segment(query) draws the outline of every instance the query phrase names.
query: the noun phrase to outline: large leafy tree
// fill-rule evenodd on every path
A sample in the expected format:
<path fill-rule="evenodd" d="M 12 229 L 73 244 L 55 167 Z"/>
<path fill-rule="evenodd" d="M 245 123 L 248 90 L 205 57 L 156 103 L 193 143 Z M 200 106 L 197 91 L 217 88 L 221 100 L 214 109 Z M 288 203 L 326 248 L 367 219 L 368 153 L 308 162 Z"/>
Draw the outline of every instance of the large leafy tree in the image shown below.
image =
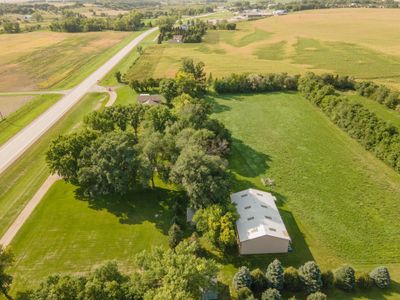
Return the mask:
<path fill-rule="evenodd" d="M 89 146 L 98 136 L 94 131 L 86 130 L 68 135 L 60 136 L 51 142 L 49 149 L 46 155 L 46 161 L 52 173 L 56 173 L 64 178 L 68 182 L 75 184 L 79 184 L 78 175 L 79 168 L 78 161 L 81 153 L 84 148 Z"/>
<path fill-rule="evenodd" d="M 170 176 L 171 181 L 182 186 L 189 198 L 190 204 L 193 208 L 200 208 L 205 207 L 211 204 L 220 202 L 227 198 L 229 194 L 230 181 L 226 169 L 226 162 L 218 156 L 206 154 L 206 152 L 199 146 L 188 145 L 181 152 L 175 164 L 172 168 Z"/>
<path fill-rule="evenodd" d="M 223 249 L 227 247 L 231 246 L 235 244 L 236 237 L 235 233 L 234 224 L 237 218 L 236 214 L 232 212 L 224 212 L 221 206 L 217 205 L 213 205 L 204 209 L 200 209 L 196 211 L 194 218 L 196 225 L 196 229 L 200 232 L 207 236 L 213 245 Z"/>
<path fill-rule="evenodd" d="M 163 95 L 167 102 L 167 104 L 170 104 L 171 100 L 178 96 L 178 87 L 176 81 L 173 79 L 164 79 L 160 81 L 159 91 L 161 95 Z"/>
<path fill-rule="evenodd" d="M 167 107 L 159 105 L 160 106 L 154 106 L 147 110 L 145 114 L 144 123 L 145 121 L 145 127 L 149 128 L 152 130 L 157 131 L 162 133 L 166 130 L 167 125 L 172 123 L 175 121 L 175 117 L 172 113 Z"/>
<path fill-rule="evenodd" d="M 132 133 L 120 131 L 115 131 L 104 134 L 93 142 L 90 146 L 83 149 L 78 164 L 78 180 L 81 187 L 85 193 L 90 196 L 99 195 L 104 195 L 112 193 L 118 193 L 123 194 L 129 191 L 136 182 L 139 168 L 137 151 L 135 147 L 136 141 Z"/>
<path fill-rule="evenodd" d="M 132 280 L 133 288 L 137 291 L 141 291 L 140 298 L 147 299 L 200 299 L 203 291 L 213 287 L 213 279 L 216 275 L 218 270 L 216 263 L 212 260 L 197 257 L 195 253 L 199 247 L 195 242 L 183 241 L 174 250 L 170 249 L 166 250 L 162 248 L 155 248 L 151 251 L 147 251 L 140 254 L 136 257 L 136 267 L 137 272 L 133 275 Z"/>
<path fill-rule="evenodd" d="M 8 294 L 13 280 L 13 277 L 6 272 L 6 269 L 10 267 L 12 265 L 13 261 L 13 256 L 11 252 L 8 248 L 5 248 L 0 245 L 0 293 L 1 293 L 8 299 L 12 299 L 10 295 Z"/>

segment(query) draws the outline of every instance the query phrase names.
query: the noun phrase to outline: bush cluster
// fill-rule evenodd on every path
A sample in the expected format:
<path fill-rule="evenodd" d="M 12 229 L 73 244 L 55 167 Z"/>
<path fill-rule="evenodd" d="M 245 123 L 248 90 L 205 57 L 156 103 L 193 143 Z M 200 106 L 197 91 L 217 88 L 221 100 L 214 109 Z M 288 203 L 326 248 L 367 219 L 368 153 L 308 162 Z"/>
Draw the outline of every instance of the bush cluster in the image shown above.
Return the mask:
<path fill-rule="evenodd" d="M 330 288 L 333 286 L 339 289 L 350 292 L 357 287 L 361 289 L 367 289 L 375 285 L 379 288 L 384 289 L 390 287 L 390 276 L 387 267 L 377 267 L 369 273 L 361 273 L 356 276 L 355 271 L 351 266 L 345 265 L 340 267 L 333 272 L 328 270 L 323 273 L 314 261 L 307 262 L 297 269 L 291 266 L 284 269 L 279 260 L 276 259 L 267 266 L 265 274 L 261 269 L 255 269 L 251 271 L 246 267 L 241 267 L 235 275 L 233 279 L 233 286 L 237 293 L 242 299 L 261 299 L 272 300 L 281 299 L 281 291 L 296 293 L 304 291 L 308 295 L 307 300 L 324 300 L 328 298 L 321 290 Z"/>
<path fill-rule="evenodd" d="M 366 82 L 361 82 L 356 85 L 356 89 L 358 93 L 362 96 L 367 97 L 379 103 L 384 105 L 390 109 L 396 110 L 400 112 L 400 94 L 397 92 L 391 90 L 387 87 L 383 85 L 379 85 L 369 81 L 364 81 Z"/>
<path fill-rule="evenodd" d="M 232 74 L 226 77 L 215 79 L 213 86 L 215 91 L 220 94 L 227 93 L 242 93 L 263 92 L 286 91 L 297 90 L 297 82 L 300 76 L 292 76 L 285 73 L 275 74 L 273 73 L 264 75 L 260 74 Z"/>

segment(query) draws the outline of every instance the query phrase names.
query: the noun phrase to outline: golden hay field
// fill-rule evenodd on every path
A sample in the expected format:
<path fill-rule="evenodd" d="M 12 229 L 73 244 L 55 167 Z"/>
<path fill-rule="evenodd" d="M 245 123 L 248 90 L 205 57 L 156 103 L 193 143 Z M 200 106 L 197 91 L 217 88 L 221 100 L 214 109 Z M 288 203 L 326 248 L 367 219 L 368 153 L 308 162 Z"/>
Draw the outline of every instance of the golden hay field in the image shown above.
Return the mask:
<path fill-rule="evenodd" d="M 100 55 L 108 50 L 111 54 L 113 48 L 130 34 L 125 32 L 107 32 L 73 33 L 37 32 L 10 35 L 12 34 L 7 34 L 0 35 L 0 91 L 24 91 L 49 88 L 58 84 L 63 89 L 61 82 L 68 77 L 81 72 L 90 64 L 91 66 L 96 60 L 107 58 Z M 70 87 L 68 82 L 65 87 Z"/>
<path fill-rule="evenodd" d="M 214 77 L 235 72 L 276 72 L 303 73 L 307 71 L 322 72 L 333 72 L 352 75 L 357 78 L 377 80 L 388 84 L 400 86 L 400 11 L 392 9 L 329 9 L 298 12 L 279 17 L 273 17 L 255 21 L 239 23 L 237 31 L 209 31 L 202 44 L 169 44 L 157 45 L 149 48 L 133 69 L 134 73 L 155 77 L 172 76 L 175 72 L 181 59 L 188 56 L 206 62 L 207 72 L 212 72 Z"/>

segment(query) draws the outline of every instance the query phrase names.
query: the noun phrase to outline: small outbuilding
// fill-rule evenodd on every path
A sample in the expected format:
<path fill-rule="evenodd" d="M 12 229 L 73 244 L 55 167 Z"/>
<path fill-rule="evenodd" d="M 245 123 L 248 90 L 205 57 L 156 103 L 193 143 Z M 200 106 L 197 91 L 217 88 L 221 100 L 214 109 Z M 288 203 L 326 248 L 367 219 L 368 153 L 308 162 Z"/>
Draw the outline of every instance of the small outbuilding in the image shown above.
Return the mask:
<path fill-rule="evenodd" d="M 137 99 L 138 102 L 145 105 L 159 105 L 163 103 L 163 97 L 160 95 L 141 94 L 140 94 Z"/>
<path fill-rule="evenodd" d="M 239 250 L 240 254 L 254 254 L 277 253 L 288 253 L 291 240 L 285 226 L 278 209 L 275 203 L 276 199 L 272 194 L 262 191 L 254 189 L 248 189 L 231 195 L 231 200 L 236 206 L 237 211 L 240 216 L 236 223 L 238 238 Z"/>

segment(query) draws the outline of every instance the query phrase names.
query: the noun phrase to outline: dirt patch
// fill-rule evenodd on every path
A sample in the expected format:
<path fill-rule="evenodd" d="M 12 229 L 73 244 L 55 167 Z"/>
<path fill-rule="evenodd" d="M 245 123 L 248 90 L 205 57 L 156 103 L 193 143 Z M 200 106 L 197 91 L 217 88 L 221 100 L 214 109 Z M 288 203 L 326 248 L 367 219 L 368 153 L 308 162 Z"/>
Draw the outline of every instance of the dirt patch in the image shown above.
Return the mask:
<path fill-rule="evenodd" d="M 0 96 L 0 111 L 3 117 L 4 117 L 14 112 L 20 108 L 22 106 L 30 101 L 34 98 L 34 96 L 26 95 L 23 95 L 19 96 Z"/>

